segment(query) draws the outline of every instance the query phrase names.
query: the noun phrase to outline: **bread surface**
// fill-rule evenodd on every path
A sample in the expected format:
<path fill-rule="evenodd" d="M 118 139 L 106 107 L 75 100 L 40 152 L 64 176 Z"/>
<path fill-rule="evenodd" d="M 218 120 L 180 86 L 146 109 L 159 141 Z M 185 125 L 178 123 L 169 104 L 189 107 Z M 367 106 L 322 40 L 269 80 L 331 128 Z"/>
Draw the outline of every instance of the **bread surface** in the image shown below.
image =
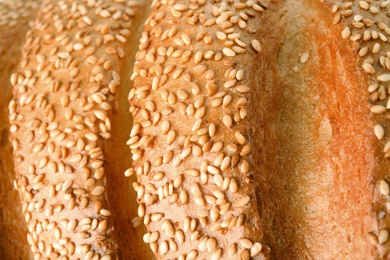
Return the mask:
<path fill-rule="evenodd" d="M 32 24 L 38 12 L 41 1 L 8 0 L 6 1 L 0 1 L 0 180 L 0 259 L 28 259 L 32 258 L 26 239 L 27 230 L 21 210 L 19 197 L 13 186 L 13 182 L 15 179 L 14 168 L 11 144 L 8 141 L 9 137 L 8 104 L 12 97 L 12 90 L 9 78 L 16 69 L 20 58 L 22 47 L 25 41 L 25 34 Z"/>
<path fill-rule="evenodd" d="M 147 259 L 151 256 L 140 238 L 141 229 L 135 230 L 131 224 L 135 206 L 129 186 L 123 175 L 125 169 L 120 160 L 130 155 L 122 137 L 127 134 L 124 130 L 131 122 L 120 119 L 128 108 L 126 98 L 130 85 L 126 72 L 133 65 L 130 58 L 135 50 L 137 33 L 144 12 L 148 9 L 146 1 L 48 1 L 44 2 L 35 24 L 27 36 L 27 42 L 23 49 L 23 56 L 17 72 L 11 76 L 15 98 L 10 103 L 11 139 L 15 158 L 16 186 L 20 194 L 24 216 L 28 227 L 27 239 L 36 259 L 72 258 L 105 259 L 128 258 Z"/>
<path fill-rule="evenodd" d="M 389 157 L 387 102 L 390 62 L 387 51 L 390 32 L 386 20 L 390 1 L 287 0 L 235 1 L 176 1 L 170 0 L 140 1 L 62 1 L 46 0 L 32 29 L 28 34 L 18 72 L 11 77 L 15 99 L 10 103 L 11 139 L 14 149 L 16 185 L 21 197 L 23 217 L 17 216 L 18 208 L 4 207 L 0 227 L 5 229 L 10 241 L 0 240 L 0 253 L 12 258 L 8 252 L 17 246 L 29 243 L 36 259 L 68 257 L 139 259 L 317 259 L 385 259 L 389 257 L 388 239 Z M 1 206 L 18 202 L 15 192 L 10 194 L 12 174 L 7 130 L 2 130 L 0 157 L 2 161 L 0 173 L 8 180 L 1 185 Z M 0 41 L 6 61 L 21 48 L 7 40 L 23 42 L 21 34 L 14 31 Z M 9 84 L 0 93 L 8 103 Z M 5 83 L 14 66 L 5 67 Z M 26 233 L 21 217 L 27 221 L 27 243 L 24 238 Z M 27 249 L 18 258 L 27 258 Z M 22 231 L 10 233 L 15 227 Z"/>
<path fill-rule="evenodd" d="M 370 84 L 390 81 L 386 72 L 385 57 L 377 55 L 378 48 L 385 56 L 387 36 L 375 32 L 376 24 L 382 32 L 387 28 L 383 16 L 387 9 L 387 3 L 348 2 L 336 1 L 322 2 L 304 1 L 262 1 L 259 5 L 265 8 L 252 20 L 256 26 L 252 32 L 253 38 L 259 40 L 262 50 L 254 55 L 247 35 L 251 28 L 250 18 L 243 34 L 234 15 L 243 15 L 232 2 L 206 2 L 205 5 L 185 2 L 156 1 L 150 17 L 151 24 L 147 25 L 134 75 L 136 89 L 130 94 L 135 124 L 129 141 L 136 160 L 134 170 L 140 178 L 136 186 L 142 216 L 147 219 L 157 213 L 162 213 L 164 222 L 149 222 L 146 241 L 157 232 L 159 240 L 150 244 L 158 257 L 167 258 L 191 254 L 201 257 L 219 254 L 218 250 L 222 249 L 222 256 L 228 259 L 228 244 L 246 236 L 271 248 L 271 259 L 357 259 L 386 257 L 388 233 L 385 216 L 383 197 L 378 199 L 378 182 L 385 171 L 387 163 L 376 138 L 383 139 L 384 119 L 372 114 L 384 113 L 386 83 L 366 89 Z M 221 206 L 213 204 L 214 200 L 202 202 L 203 197 L 208 197 L 216 190 L 224 190 L 217 184 L 226 177 L 236 179 L 241 189 L 248 182 L 251 190 L 239 190 L 240 196 L 248 195 L 256 206 L 252 205 L 242 211 L 246 222 L 243 232 L 217 227 L 225 220 L 224 225 L 237 215 L 234 196 L 227 190 L 226 200 L 232 203 L 232 211 L 213 219 L 211 211 Z M 179 231 L 186 228 L 178 219 L 195 218 L 196 228 L 186 235 L 184 243 L 177 250 L 166 229 L 172 226 Z M 360 24 L 353 20 L 363 19 L 374 38 L 366 39 L 359 35 Z M 218 247 L 212 251 L 202 251 L 205 241 L 215 236 Z M 373 61 L 363 59 L 364 46 L 378 57 L 381 68 Z M 234 105 L 242 94 L 237 89 L 249 85 L 246 104 Z M 235 37 L 245 43 L 244 54 L 238 54 L 225 49 L 242 44 Z M 242 68 L 245 74 L 243 81 L 236 81 L 233 74 Z M 252 148 L 249 156 L 241 156 L 240 151 L 247 143 Z M 168 37 L 164 38 L 166 23 L 175 24 Z M 222 149 L 210 153 L 209 146 L 222 142 Z M 388 183 L 382 179 L 382 191 L 388 195 Z M 194 183 L 201 183 L 200 191 L 191 192 Z M 371 64 L 378 70 L 374 77 L 369 76 L 373 69 L 365 63 Z M 186 203 L 181 202 L 180 195 L 186 192 L 188 196 Z M 229 31 L 226 42 L 223 34 L 217 35 L 216 31 Z M 221 61 L 214 63 L 215 57 L 222 52 Z M 245 251 L 242 244 L 237 243 L 240 253 Z M 235 155 L 239 158 L 236 165 L 231 160 Z M 222 165 L 223 160 L 229 161 L 228 167 Z M 179 186 L 168 187 L 176 180 Z M 250 167 L 242 172 L 242 164 Z M 192 92 L 198 85 L 201 91 Z M 221 14 L 225 8 L 227 18 Z"/>
<path fill-rule="evenodd" d="M 150 244 L 158 259 L 185 258 L 196 259 L 245 259 L 254 258 L 263 259 L 269 257 L 269 246 L 265 244 L 261 216 L 258 211 L 263 195 L 255 176 L 264 175 L 256 164 L 257 152 L 251 132 L 255 130 L 261 112 L 257 106 L 260 100 L 251 100 L 264 87 L 261 77 L 263 71 L 256 66 L 262 62 L 262 46 L 267 43 L 262 27 L 276 21 L 284 3 L 272 3 L 268 1 L 248 6 L 244 3 L 201 1 L 194 2 L 178 1 L 155 1 L 143 33 L 133 76 L 135 84 L 130 94 L 131 109 L 134 119 L 134 125 L 128 143 L 133 152 L 134 169 L 139 181 L 135 185 L 140 204 L 138 212 L 146 223 L 149 231 L 143 239 Z"/>
<path fill-rule="evenodd" d="M 368 95 L 366 91 L 367 78 L 360 68 L 354 48 L 341 37 L 342 28 L 333 25 L 331 10 L 321 3 L 312 1 L 287 1 L 282 18 L 269 36 L 268 42 L 272 42 L 276 38 L 281 40 L 281 44 L 268 44 L 262 53 L 264 58 L 259 60 L 259 69 L 251 71 L 268 71 L 263 77 L 264 87 L 253 96 L 253 100 L 261 100 L 261 107 L 252 106 L 253 112 L 262 115 L 254 134 L 255 147 L 260 147 L 258 164 L 262 175 L 258 175 L 259 191 L 262 195 L 262 212 L 264 232 L 276 259 L 373 259 L 377 257 L 373 246 L 369 243 L 368 234 L 374 221 L 371 217 L 374 187 L 372 181 L 376 158 L 373 152 L 376 148 L 375 138 L 372 131 L 373 119 L 369 112 Z"/>

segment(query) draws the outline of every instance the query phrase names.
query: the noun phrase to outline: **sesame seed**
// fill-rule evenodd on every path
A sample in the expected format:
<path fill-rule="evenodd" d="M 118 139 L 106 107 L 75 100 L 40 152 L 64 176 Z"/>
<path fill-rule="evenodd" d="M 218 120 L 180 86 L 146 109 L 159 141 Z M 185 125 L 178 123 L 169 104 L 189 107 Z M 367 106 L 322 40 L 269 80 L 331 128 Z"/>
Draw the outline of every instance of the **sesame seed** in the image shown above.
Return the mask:
<path fill-rule="evenodd" d="M 382 126 L 380 125 L 376 125 L 374 126 L 374 130 L 375 136 L 379 139 L 377 140 L 382 140 L 384 136 L 384 130 Z"/>
<path fill-rule="evenodd" d="M 380 231 L 378 235 L 378 243 L 382 245 L 383 244 L 387 242 L 389 237 L 389 231 L 387 229 L 384 229 L 380 230 Z"/>
<path fill-rule="evenodd" d="M 368 238 L 369 242 L 373 245 L 377 245 L 378 241 L 378 240 L 377 236 L 372 233 L 368 233 Z"/>
<path fill-rule="evenodd" d="M 213 260 L 219 260 L 221 257 L 223 252 L 222 248 L 219 248 L 215 250 L 212 254 L 210 259 Z"/>
<path fill-rule="evenodd" d="M 351 33 L 351 31 L 349 27 L 345 27 L 341 34 L 342 38 L 346 39 L 350 37 Z"/>
<path fill-rule="evenodd" d="M 252 39 L 251 45 L 253 49 L 257 52 L 260 52 L 261 50 L 261 45 L 259 41 L 255 39 L 253 41 Z"/>
<path fill-rule="evenodd" d="M 175 234 L 175 229 L 173 225 L 169 222 L 168 222 L 165 228 L 166 235 L 169 237 L 173 237 Z"/>
<path fill-rule="evenodd" d="M 169 145 L 173 143 L 176 137 L 175 131 L 171 130 L 170 130 L 167 135 L 167 142 Z"/>
<path fill-rule="evenodd" d="M 363 65 L 363 69 L 368 73 L 371 74 L 375 74 L 376 71 L 372 65 L 368 63 L 364 63 Z"/>
<path fill-rule="evenodd" d="M 200 174 L 198 170 L 192 169 L 188 169 L 190 170 L 186 170 L 183 172 L 193 177 L 198 177 Z"/>
<path fill-rule="evenodd" d="M 244 249 L 241 253 L 240 257 L 241 257 L 242 260 L 250 260 L 250 251 L 248 249 Z"/>
<path fill-rule="evenodd" d="M 390 74 L 381 74 L 383 75 L 379 75 L 377 78 L 377 80 L 382 82 L 386 82 L 390 81 Z"/>
<path fill-rule="evenodd" d="M 235 138 L 238 143 L 242 145 L 246 143 L 246 140 L 244 136 L 239 132 L 235 132 Z"/>
<path fill-rule="evenodd" d="M 223 48 L 223 49 L 222 51 L 225 56 L 230 57 L 234 57 L 236 54 L 232 49 L 228 48 Z"/>
<path fill-rule="evenodd" d="M 94 188 L 91 193 L 93 194 L 91 195 L 95 195 L 97 196 L 103 194 L 105 192 L 105 188 L 102 186 L 98 186 Z"/>
<path fill-rule="evenodd" d="M 366 1 L 359 1 L 358 5 L 359 5 L 360 8 L 364 10 L 368 10 L 370 6 L 369 5 Z"/>
<path fill-rule="evenodd" d="M 251 248 L 253 244 L 249 239 L 245 238 L 243 238 L 239 239 L 239 241 L 240 245 L 244 248 L 249 249 Z"/>
<path fill-rule="evenodd" d="M 216 239 L 212 237 L 213 238 L 209 238 L 207 241 L 206 246 L 209 253 L 212 253 L 217 246 L 217 241 Z"/>
<path fill-rule="evenodd" d="M 67 52 L 59 52 L 58 55 L 61 59 L 66 59 L 71 55 Z"/>
<path fill-rule="evenodd" d="M 87 133 L 86 135 L 85 133 L 85 137 L 89 140 L 93 142 L 96 142 L 98 138 L 97 137 L 95 134 L 91 133 Z"/>
<path fill-rule="evenodd" d="M 311 53 L 308 52 L 306 52 L 302 54 L 300 58 L 300 62 L 302 63 L 306 63 L 307 62 L 309 58 L 309 54 Z"/>
<path fill-rule="evenodd" d="M 165 241 L 162 241 L 159 245 L 158 251 L 160 255 L 164 255 L 168 252 L 169 248 L 169 246 L 168 242 L 164 240 Z"/>
<path fill-rule="evenodd" d="M 388 182 L 385 180 L 383 179 L 379 181 L 379 188 L 381 195 L 386 196 L 388 196 L 390 193 L 390 188 Z"/>
<path fill-rule="evenodd" d="M 237 244 L 234 243 L 228 247 L 227 252 L 228 256 L 232 256 L 237 253 Z"/>
<path fill-rule="evenodd" d="M 385 112 L 387 111 L 385 110 L 387 110 L 385 106 L 379 105 L 375 105 L 371 106 L 371 109 L 370 109 L 372 113 L 377 114 L 381 114 Z"/>
<path fill-rule="evenodd" d="M 250 201 L 250 197 L 246 195 L 247 196 L 244 196 L 237 201 L 236 203 L 236 207 L 242 207 L 246 206 L 249 202 Z"/>

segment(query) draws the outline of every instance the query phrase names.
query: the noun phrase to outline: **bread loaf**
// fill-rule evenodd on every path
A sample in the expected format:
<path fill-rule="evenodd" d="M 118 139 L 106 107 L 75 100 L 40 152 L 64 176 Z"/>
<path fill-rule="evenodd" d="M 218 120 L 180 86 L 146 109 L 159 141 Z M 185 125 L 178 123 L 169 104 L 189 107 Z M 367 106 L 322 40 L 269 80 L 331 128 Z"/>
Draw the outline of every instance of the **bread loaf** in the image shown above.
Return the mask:
<path fill-rule="evenodd" d="M 131 198 L 130 182 L 125 182 L 123 177 L 125 158 L 130 157 L 125 141 L 127 134 L 123 129 L 129 129 L 131 121 L 121 120 L 128 109 L 126 97 L 129 90 L 129 77 L 126 72 L 132 68 L 131 56 L 137 45 L 137 29 L 147 9 L 148 1 L 64 1 L 48 0 L 43 3 L 37 21 L 27 35 L 27 42 L 23 49 L 23 56 L 17 72 L 10 77 L 15 97 L 9 104 L 11 140 L 15 159 L 16 186 L 20 194 L 24 216 L 28 229 L 27 240 L 36 259 L 114 259 L 119 258 L 150 259 L 147 247 L 142 243 L 141 229 L 133 230 L 131 220 L 136 211 L 136 205 Z"/>
<path fill-rule="evenodd" d="M 156 0 L 152 1 L 95 0 L 45 0 L 33 29 L 28 34 L 19 69 L 11 78 L 15 97 L 9 105 L 11 140 L 14 151 L 16 181 L 28 230 L 27 240 L 36 259 L 117 259 L 385 259 L 389 257 L 389 185 L 388 105 L 389 59 L 388 48 L 389 34 L 387 18 L 390 1 L 292 0 L 215 1 L 199 0 Z M 10 225 L 5 220 L 4 227 L 21 224 L 19 220 Z"/>
<path fill-rule="evenodd" d="M 347 56 L 358 61 L 350 64 L 346 63 L 346 75 L 350 77 L 350 84 L 344 84 L 344 90 L 364 90 L 359 99 L 354 100 L 349 97 L 355 97 L 354 92 L 343 98 L 352 101 L 348 106 L 341 106 L 339 113 L 343 115 L 343 111 L 348 111 L 352 121 L 346 120 L 345 130 L 350 133 L 350 147 L 346 146 L 343 139 L 341 148 L 348 148 L 340 151 L 340 164 L 353 165 L 357 168 L 351 175 L 340 175 L 345 181 L 345 190 L 354 195 L 354 199 L 347 204 L 351 214 L 350 220 L 346 219 L 340 225 L 344 233 L 350 234 L 363 232 L 366 238 L 373 246 L 358 243 L 352 242 L 358 248 L 357 252 L 361 251 L 360 255 L 355 255 L 360 258 L 385 259 L 389 258 L 389 231 L 390 219 L 388 214 L 389 210 L 389 177 L 388 170 L 390 166 L 389 157 L 390 146 L 388 133 L 389 127 L 388 118 L 388 110 L 390 106 L 388 94 L 390 77 L 389 40 L 390 31 L 388 24 L 389 1 L 364 1 L 346 2 L 329 0 L 324 2 L 328 12 L 333 13 L 332 22 L 337 30 L 337 40 L 340 45 L 339 50 L 347 49 L 354 54 Z M 360 179 L 355 185 L 351 185 L 351 178 Z M 352 223 L 351 228 L 345 228 L 345 223 Z M 351 126 L 356 128 L 351 130 Z"/>
<path fill-rule="evenodd" d="M 254 96 L 260 81 L 256 74 L 261 50 L 259 24 L 273 18 L 265 12 L 270 1 L 248 6 L 244 3 L 201 1 L 155 1 L 145 27 L 142 37 L 133 76 L 135 84 L 130 93 L 131 109 L 134 123 L 128 143 L 132 149 L 133 169 L 139 180 L 135 185 L 140 204 L 138 211 L 150 231 L 144 237 L 144 241 L 150 244 L 158 259 L 230 259 L 269 258 L 269 247 L 264 243 L 262 221 L 257 209 L 260 204 L 260 193 L 256 193 L 257 186 L 255 178 L 258 173 L 254 161 L 251 130 L 257 119 L 250 113 L 251 96 Z"/>
<path fill-rule="evenodd" d="M 9 79 L 10 75 L 15 71 L 20 58 L 21 50 L 25 40 L 25 34 L 36 17 L 41 1 L 8 0 L 6 1 L 0 1 L 0 180 L 0 259 L 31 259 L 31 253 L 26 241 L 27 228 L 25 226 L 17 192 L 13 189 L 14 171 L 13 159 L 11 145 L 8 141 L 9 135 L 9 127 L 7 106 L 12 96 L 11 85 Z"/>

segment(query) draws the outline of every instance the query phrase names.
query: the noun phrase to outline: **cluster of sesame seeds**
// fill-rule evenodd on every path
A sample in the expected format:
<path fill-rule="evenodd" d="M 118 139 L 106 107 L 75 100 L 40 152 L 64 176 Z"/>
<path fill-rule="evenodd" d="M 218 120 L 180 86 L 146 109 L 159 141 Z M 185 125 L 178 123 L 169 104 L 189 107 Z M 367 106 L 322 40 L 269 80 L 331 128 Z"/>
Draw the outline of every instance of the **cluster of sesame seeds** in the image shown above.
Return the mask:
<path fill-rule="evenodd" d="M 33 257 L 27 244 L 26 236 L 27 230 L 26 226 L 19 224 L 24 222 L 17 192 L 11 191 L 14 178 L 13 164 L 11 148 L 11 144 L 8 142 L 9 126 L 7 105 L 12 95 L 12 89 L 9 80 L 10 74 L 17 70 L 17 63 L 20 58 L 22 46 L 24 45 L 26 31 L 31 28 L 39 9 L 41 0 L 33 0 L 29 1 L 25 0 L 1 0 L 0 5 L 0 98 L 0 134 L 0 174 L 2 181 L 0 184 L 0 203 L 1 207 L 0 220 L 0 231 L 2 235 L 0 239 L 0 254 L 2 259 L 27 259 Z"/>
<path fill-rule="evenodd" d="M 39 8 L 40 1 L 36 0 L 28 1 L 15 1 L 7 0 L 5 1 L 0 1 L 0 26 L 9 29 L 15 28 L 23 23 L 24 19 L 26 23 L 32 22 L 28 18 L 32 12 L 33 13 Z M 0 45 L 0 49 L 4 47 L 3 45 Z"/>
<path fill-rule="evenodd" d="M 10 131 L 16 165 L 16 180 L 13 184 L 20 194 L 24 216 L 28 226 L 27 238 L 36 259 L 111 259 L 117 256 L 117 243 L 113 235 L 114 230 L 108 203 L 106 188 L 104 141 L 110 138 L 111 123 L 110 116 L 118 107 L 115 97 L 116 89 L 120 83 L 119 71 L 124 52 L 124 46 L 130 34 L 131 23 L 138 8 L 138 1 L 125 1 L 121 0 L 103 1 L 93 0 L 83 1 L 53 0 L 45 2 L 41 9 L 39 17 L 28 35 L 18 72 L 12 75 L 10 79 L 14 89 L 14 98 L 9 104 Z"/>
<path fill-rule="evenodd" d="M 369 95 L 370 109 L 377 123 L 373 126 L 373 133 L 382 145 L 384 159 L 390 157 L 390 142 L 388 134 L 387 123 L 388 111 L 390 108 L 390 90 L 389 86 L 390 76 L 390 54 L 389 50 L 390 32 L 390 28 L 387 22 L 390 5 L 390 1 L 364 0 L 357 1 L 327 1 L 333 5 L 332 11 L 334 15 L 333 24 L 342 24 L 344 28 L 341 33 L 341 37 L 350 41 L 355 49 L 361 66 L 369 79 L 367 87 Z M 389 224 L 386 218 L 389 207 L 389 178 L 382 174 L 381 176 L 376 176 L 379 180 L 377 187 L 381 197 L 379 202 L 381 210 L 378 211 L 378 230 L 369 233 L 369 240 L 375 245 L 383 245 L 388 241 L 389 235 Z"/>
<path fill-rule="evenodd" d="M 136 84 L 129 94 L 134 124 L 127 144 L 132 151 L 133 166 L 125 172 L 126 177 L 136 173 L 138 180 L 133 186 L 139 203 L 138 217 L 132 220 L 135 227 L 143 223 L 149 228 L 143 238 L 158 258 L 177 259 L 249 259 L 263 254 L 266 247 L 261 244 L 260 218 L 257 212 L 250 209 L 257 208 L 256 195 L 251 182 L 253 171 L 251 164 L 251 143 L 248 130 L 248 112 L 246 107 L 248 96 L 255 86 L 248 76 L 247 63 L 257 58 L 262 46 L 256 34 L 262 13 L 267 9 L 269 1 L 220 1 L 192 0 L 188 1 L 156 0 L 153 4 L 151 13 L 145 24 L 131 78 Z"/>

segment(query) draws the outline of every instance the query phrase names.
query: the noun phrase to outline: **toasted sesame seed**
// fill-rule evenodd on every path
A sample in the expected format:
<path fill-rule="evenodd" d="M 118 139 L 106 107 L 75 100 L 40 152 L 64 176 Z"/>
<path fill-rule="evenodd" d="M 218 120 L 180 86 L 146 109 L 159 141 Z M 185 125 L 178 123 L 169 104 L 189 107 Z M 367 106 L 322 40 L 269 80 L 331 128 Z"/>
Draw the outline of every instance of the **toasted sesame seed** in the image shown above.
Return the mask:
<path fill-rule="evenodd" d="M 255 256 L 259 255 L 262 249 L 262 245 L 260 243 L 256 242 L 255 245 L 254 243 L 250 250 L 251 256 L 251 257 L 255 257 Z"/>
<path fill-rule="evenodd" d="M 94 188 L 91 193 L 93 194 L 91 195 L 96 195 L 96 196 L 100 195 L 104 193 L 105 189 L 103 186 L 98 186 Z"/>
<path fill-rule="evenodd" d="M 169 237 L 173 237 L 175 234 L 175 229 L 173 225 L 169 222 L 166 224 L 165 231 L 167 236 Z"/>
<path fill-rule="evenodd" d="M 227 126 L 229 128 L 231 128 L 233 126 L 233 122 L 232 118 L 228 115 L 224 115 L 222 119 L 222 120 L 226 127 Z"/>
<path fill-rule="evenodd" d="M 261 50 L 261 45 L 259 41 L 255 39 L 253 41 L 252 39 L 251 45 L 253 49 L 257 52 L 260 52 Z"/>
<path fill-rule="evenodd" d="M 176 137 L 175 131 L 171 130 L 170 130 L 167 135 L 167 142 L 169 145 L 173 143 Z"/>
<path fill-rule="evenodd" d="M 243 238 L 239 239 L 239 241 L 240 245 L 244 248 L 249 249 L 251 248 L 253 244 L 249 239 L 245 238 Z"/>
<path fill-rule="evenodd" d="M 163 241 L 159 244 L 158 251 L 160 255 L 164 255 L 168 252 L 169 248 L 169 246 L 168 242 L 164 240 L 165 241 Z"/>
<path fill-rule="evenodd" d="M 379 139 L 377 140 L 382 140 L 384 136 L 384 130 L 382 126 L 380 125 L 376 125 L 374 126 L 374 130 L 375 136 Z"/>
<path fill-rule="evenodd" d="M 387 181 L 383 179 L 379 181 L 379 189 L 381 194 L 385 196 L 388 196 L 390 193 L 390 187 Z"/>
<path fill-rule="evenodd" d="M 382 82 L 386 82 L 390 81 L 390 74 L 381 74 L 383 75 L 379 75 L 377 78 L 378 81 Z"/>
<path fill-rule="evenodd" d="M 240 257 L 241 257 L 242 260 L 250 260 L 250 251 L 248 249 L 244 249 L 241 253 Z"/>
<path fill-rule="evenodd" d="M 368 238 L 369 242 L 373 245 L 377 245 L 378 241 L 378 240 L 377 236 L 372 233 L 368 233 Z"/>
<path fill-rule="evenodd" d="M 230 57 L 234 57 L 236 54 L 232 49 L 224 47 L 222 51 L 225 56 Z"/>
<path fill-rule="evenodd" d="M 359 1 L 358 4 L 360 8 L 364 10 L 368 10 L 370 6 L 369 5 L 366 1 Z"/>
<path fill-rule="evenodd" d="M 221 257 L 223 252 L 222 248 L 219 248 L 215 250 L 212 254 L 210 259 L 213 260 L 219 260 Z"/>
<path fill-rule="evenodd" d="M 246 195 L 247 196 L 244 196 L 237 201 L 236 203 L 236 207 L 242 207 L 246 206 L 249 202 L 250 201 L 250 197 Z"/>
<path fill-rule="evenodd" d="M 341 34 L 342 38 L 346 39 L 350 37 L 351 33 L 351 31 L 349 27 L 345 27 Z"/>
<path fill-rule="evenodd" d="M 379 231 L 378 238 L 378 243 L 382 245 L 383 244 L 387 242 L 389 237 L 389 231 L 387 229 L 383 229 Z"/>
<path fill-rule="evenodd" d="M 216 239 L 212 237 L 213 238 L 209 238 L 207 241 L 207 242 L 206 246 L 209 253 L 212 253 L 217 246 L 218 246 L 217 241 Z"/>
<path fill-rule="evenodd" d="M 59 52 L 58 55 L 61 59 L 66 59 L 71 55 L 67 52 Z"/>
<path fill-rule="evenodd" d="M 387 110 L 385 106 L 381 105 L 375 105 L 371 106 L 371 109 L 370 109 L 372 113 L 377 114 L 381 114 L 385 112 L 387 111 L 385 110 Z"/>

